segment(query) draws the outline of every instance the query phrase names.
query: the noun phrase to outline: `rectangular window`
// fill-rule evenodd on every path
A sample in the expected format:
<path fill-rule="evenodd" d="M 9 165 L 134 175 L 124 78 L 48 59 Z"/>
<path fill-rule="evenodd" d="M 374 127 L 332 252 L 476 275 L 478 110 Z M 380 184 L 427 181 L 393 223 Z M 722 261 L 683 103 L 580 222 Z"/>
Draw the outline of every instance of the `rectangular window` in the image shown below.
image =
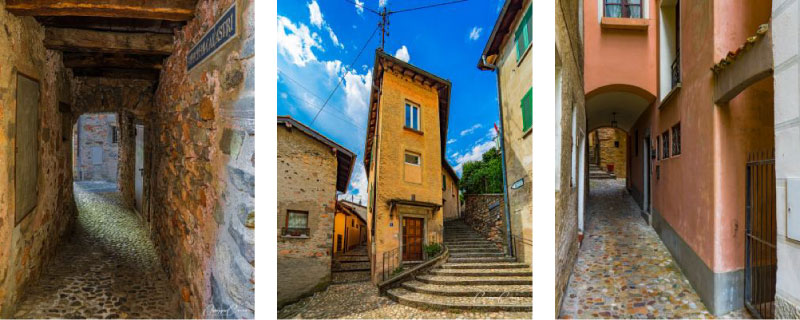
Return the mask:
<path fill-rule="evenodd" d="M 417 165 L 417 167 L 420 163 L 420 160 L 418 155 L 407 153 L 405 155 L 405 162 L 406 164 Z"/>
<path fill-rule="evenodd" d="M 419 130 L 419 107 L 411 104 L 406 104 L 405 109 L 405 127 L 416 130 Z"/>
<path fill-rule="evenodd" d="M 532 27 L 531 14 L 532 16 L 532 6 L 529 6 L 528 10 L 527 10 L 515 32 L 515 43 L 517 54 L 517 61 L 519 61 L 529 46 L 531 45 Z"/>
<path fill-rule="evenodd" d="M 661 137 L 659 136 L 657 136 L 656 145 L 656 159 L 659 160 L 661 159 Z"/>
<path fill-rule="evenodd" d="M 623 18 L 642 18 L 642 5 L 641 0 L 604 0 L 604 17 Z"/>
<path fill-rule="evenodd" d="M 532 124 L 532 86 L 522 99 L 520 104 L 522 112 L 523 122 L 523 132 L 525 132 L 531 128 Z"/>
<path fill-rule="evenodd" d="M 680 123 L 679 123 L 672 127 L 672 152 L 673 156 L 676 156 L 681 154 L 681 138 Z"/>
<path fill-rule="evenodd" d="M 288 211 L 286 225 L 288 229 L 307 228 L 308 226 L 308 212 L 298 211 Z"/>
<path fill-rule="evenodd" d="M 442 175 L 442 189 L 445 190 L 446 190 L 446 179 L 445 175 Z"/>
<path fill-rule="evenodd" d="M 112 143 L 118 143 L 118 128 L 115 126 L 111 126 L 111 137 Z"/>
<path fill-rule="evenodd" d="M 669 131 L 665 131 L 662 135 L 662 141 L 663 145 L 662 149 L 663 153 L 663 159 L 665 159 L 669 158 L 670 154 L 669 147 Z"/>

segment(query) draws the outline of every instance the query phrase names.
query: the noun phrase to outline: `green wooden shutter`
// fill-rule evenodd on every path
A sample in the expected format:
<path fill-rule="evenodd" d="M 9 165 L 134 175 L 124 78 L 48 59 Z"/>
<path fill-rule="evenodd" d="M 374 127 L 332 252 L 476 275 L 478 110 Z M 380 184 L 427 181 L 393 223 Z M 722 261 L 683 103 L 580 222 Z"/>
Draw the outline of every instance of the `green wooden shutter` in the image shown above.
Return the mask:
<path fill-rule="evenodd" d="M 532 41 L 532 22 L 531 18 L 532 14 L 532 6 L 529 6 L 527 11 L 521 20 L 521 21 L 515 32 L 515 42 L 517 54 L 517 61 L 519 61 L 527 48 Z"/>
<path fill-rule="evenodd" d="M 524 132 L 531 128 L 532 124 L 532 87 L 524 96 L 521 101 L 520 105 L 522 110 L 523 124 L 523 132 Z"/>

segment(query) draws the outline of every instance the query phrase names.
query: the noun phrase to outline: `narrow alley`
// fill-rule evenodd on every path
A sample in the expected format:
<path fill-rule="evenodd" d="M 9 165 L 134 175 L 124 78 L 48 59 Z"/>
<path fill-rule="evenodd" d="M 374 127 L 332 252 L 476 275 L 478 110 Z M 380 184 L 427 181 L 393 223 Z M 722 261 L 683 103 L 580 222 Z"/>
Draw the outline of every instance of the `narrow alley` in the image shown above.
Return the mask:
<path fill-rule="evenodd" d="M 639 206 L 625 190 L 624 179 L 594 180 L 590 181 L 589 212 L 586 216 L 584 239 L 579 251 L 559 315 L 562 318 L 713 318 L 656 233 L 641 216 Z M 750 318 L 743 309 L 725 316 L 736 318 Z"/>
<path fill-rule="evenodd" d="M 89 181 L 74 183 L 75 198 L 78 209 L 77 221 L 74 232 L 68 236 L 52 262 L 45 266 L 41 277 L 22 298 L 14 318 L 180 318 L 178 298 L 169 288 L 168 279 L 160 265 L 154 245 L 148 236 L 148 231 L 135 212 L 122 204 L 120 195 L 115 184 L 106 182 Z"/>

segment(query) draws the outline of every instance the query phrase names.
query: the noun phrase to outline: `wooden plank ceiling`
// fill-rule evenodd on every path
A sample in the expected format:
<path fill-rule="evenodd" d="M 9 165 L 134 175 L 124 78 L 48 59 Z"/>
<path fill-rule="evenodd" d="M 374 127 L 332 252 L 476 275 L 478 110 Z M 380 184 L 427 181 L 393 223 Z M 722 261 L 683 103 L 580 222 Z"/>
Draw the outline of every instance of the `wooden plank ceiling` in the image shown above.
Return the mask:
<path fill-rule="evenodd" d="M 46 28 L 44 41 L 47 48 L 62 51 L 65 67 L 72 69 L 75 76 L 143 79 L 157 81 L 164 60 L 173 50 L 173 31 L 181 27 L 193 16 L 196 0 L 95 0 L 90 2 L 83 0 L 6 0 L 6 10 L 18 16 L 32 16 Z"/>

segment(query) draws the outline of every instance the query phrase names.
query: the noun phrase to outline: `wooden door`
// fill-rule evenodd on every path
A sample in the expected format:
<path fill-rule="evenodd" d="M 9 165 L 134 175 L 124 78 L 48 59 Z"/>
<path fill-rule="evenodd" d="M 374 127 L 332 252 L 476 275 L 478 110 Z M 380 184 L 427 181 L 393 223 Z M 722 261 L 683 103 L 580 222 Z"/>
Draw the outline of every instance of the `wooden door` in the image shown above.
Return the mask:
<path fill-rule="evenodd" d="M 423 237 L 423 218 L 403 218 L 403 261 L 419 261 L 423 259 L 422 251 Z"/>

